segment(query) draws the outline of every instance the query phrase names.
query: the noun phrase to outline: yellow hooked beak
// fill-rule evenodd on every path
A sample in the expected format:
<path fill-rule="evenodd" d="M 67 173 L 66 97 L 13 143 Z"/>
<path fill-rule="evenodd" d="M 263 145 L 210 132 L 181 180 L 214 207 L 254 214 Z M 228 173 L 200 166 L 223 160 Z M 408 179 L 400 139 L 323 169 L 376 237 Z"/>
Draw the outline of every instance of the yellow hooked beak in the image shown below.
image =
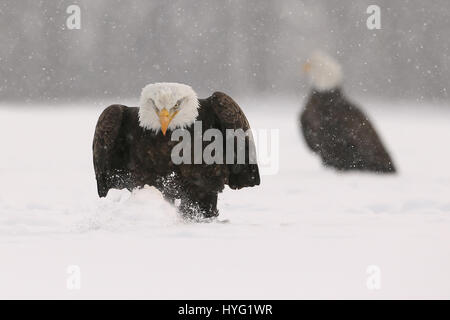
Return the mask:
<path fill-rule="evenodd" d="M 308 62 L 307 62 L 303 64 L 303 72 L 307 73 L 310 72 L 311 68 L 311 64 Z"/>
<path fill-rule="evenodd" d="M 161 130 L 163 134 L 164 136 L 170 123 L 175 116 L 178 112 L 178 111 L 171 113 L 168 112 L 165 108 L 159 113 L 159 117 L 161 126 Z"/>

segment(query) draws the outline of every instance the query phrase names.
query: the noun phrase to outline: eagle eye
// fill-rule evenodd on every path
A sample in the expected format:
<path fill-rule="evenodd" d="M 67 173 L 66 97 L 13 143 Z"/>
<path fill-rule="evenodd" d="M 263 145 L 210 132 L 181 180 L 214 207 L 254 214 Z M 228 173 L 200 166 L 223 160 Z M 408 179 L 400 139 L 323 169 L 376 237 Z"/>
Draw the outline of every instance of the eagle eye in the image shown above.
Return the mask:
<path fill-rule="evenodd" d="M 180 99 L 179 99 L 171 109 L 171 111 L 178 111 L 180 107 L 182 102 L 183 102 L 184 98 Z"/>

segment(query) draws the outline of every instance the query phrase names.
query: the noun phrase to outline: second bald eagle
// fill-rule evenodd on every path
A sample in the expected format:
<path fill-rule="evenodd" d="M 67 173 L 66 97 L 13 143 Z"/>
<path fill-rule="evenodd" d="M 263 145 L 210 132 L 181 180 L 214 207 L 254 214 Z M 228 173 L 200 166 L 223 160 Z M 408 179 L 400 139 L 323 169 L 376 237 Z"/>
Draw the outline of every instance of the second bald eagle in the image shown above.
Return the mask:
<path fill-rule="evenodd" d="M 315 52 L 304 67 L 304 71 L 308 73 L 311 79 L 313 88 L 300 118 L 302 132 L 308 146 L 321 157 L 323 164 L 339 170 L 358 170 L 371 171 L 379 173 L 394 173 L 396 169 L 390 156 L 367 116 L 355 105 L 347 100 L 340 87 L 342 76 L 341 66 L 331 57 L 321 52 Z"/>

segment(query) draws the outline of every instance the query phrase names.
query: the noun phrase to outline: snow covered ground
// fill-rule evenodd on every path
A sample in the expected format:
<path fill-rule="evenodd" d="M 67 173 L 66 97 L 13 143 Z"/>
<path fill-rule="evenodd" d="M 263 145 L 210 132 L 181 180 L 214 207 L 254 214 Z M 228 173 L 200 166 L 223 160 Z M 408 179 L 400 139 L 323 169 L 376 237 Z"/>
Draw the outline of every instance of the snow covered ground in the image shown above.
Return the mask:
<path fill-rule="evenodd" d="M 226 190 L 219 197 L 220 219 L 230 223 L 189 224 L 179 220 L 174 209 L 149 188 L 136 192 L 114 191 L 105 199 L 97 199 L 91 156 L 91 142 L 96 120 L 103 106 L 66 107 L 0 106 L 0 138 L 2 150 L 0 161 L 0 298 L 246 298 L 450 298 L 450 109 L 431 106 L 412 107 L 407 103 L 391 108 L 386 103 L 366 102 L 364 106 L 393 155 L 400 173 L 395 176 L 379 176 L 359 173 L 341 174 L 322 168 L 317 158 L 308 151 L 298 133 L 296 123 L 300 102 L 288 98 L 284 102 L 241 100 L 253 128 L 280 128 L 279 174 L 262 177 L 262 186 L 238 191 Z M 69 265 L 80 267 L 80 290 L 69 290 L 66 286 Z M 367 285 L 368 279 L 380 284 L 372 291 Z M 367 268 L 373 264 L 379 272 L 367 273 Z"/>

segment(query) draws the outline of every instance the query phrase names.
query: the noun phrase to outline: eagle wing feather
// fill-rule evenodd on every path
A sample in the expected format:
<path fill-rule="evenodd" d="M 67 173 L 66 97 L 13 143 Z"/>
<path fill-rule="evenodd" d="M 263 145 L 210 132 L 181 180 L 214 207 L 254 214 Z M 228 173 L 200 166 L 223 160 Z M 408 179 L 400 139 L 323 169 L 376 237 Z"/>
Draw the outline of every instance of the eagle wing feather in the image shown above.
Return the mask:
<path fill-rule="evenodd" d="M 245 132 L 250 129 L 249 123 L 244 113 L 237 103 L 229 96 L 221 92 L 215 92 L 211 97 L 211 106 L 220 124 L 221 130 L 226 138 L 226 129 L 231 129 L 236 130 L 241 129 Z M 253 138 L 251 135 L 247 135 L 245 139 L 245 164 L 237 164 L 236 160 L 237 156 L 235 152 L 235 164 L 228 164 L 229 170 L 229 175 L 227 184 L 233 189 L 240 189 L 244 187 L 251 187 L 260 184 L 260 178 L 258 166 L 255 158 L 254 161 L 249 161 L 251 156 L 251 150 L 255 150 Z"/>
<path fill-rule="evenodd" d="M 352 105 L 351 106 L 349 114 L 347 118 L 348 122 L 341 132 L 345 132 L 345 140 L 349 142 L 350 145 L 354 147 L 358 155 L 357 157 L 363 166 L 372 168 L 376 171 L 387 172 L 395 172 L 395 168 L 393 162 L 385 148 L 379 136 L 370 121 L 362 111 Z"/>
<path fill-rule="evenodd" d="M 102 112 L 97 123 L 94 135 L 93 146 L 93 159 L 97 182 L 98 191 L 99 197 L 105 197 L 111 186 L 109 184 L 110 177 L 115 155 L 114 151 L 119 137 L 124 113 L 127 107 L 122 105 L 111 105 Z"/>

